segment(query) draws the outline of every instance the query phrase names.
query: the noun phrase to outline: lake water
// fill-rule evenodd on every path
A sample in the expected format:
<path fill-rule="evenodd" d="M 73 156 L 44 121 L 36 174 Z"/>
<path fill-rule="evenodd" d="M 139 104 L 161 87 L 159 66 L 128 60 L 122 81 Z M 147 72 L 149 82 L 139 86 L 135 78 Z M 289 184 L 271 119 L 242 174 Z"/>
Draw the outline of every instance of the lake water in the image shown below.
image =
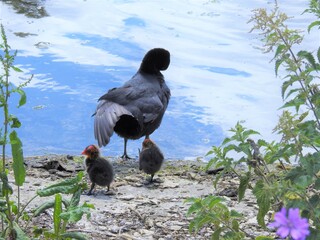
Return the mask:
<path fill-rule="evenodd" d="M 92 0 L 85 1 L 75 0 L 37 0 L 32 1 L 0 1 L 0 21 L 4 25 L 11 47 L 18 50 L 17 64 L 24 72 L 23 76 L 13 75 L 12 80 L 15 84 L 34 73 L 34 78 L 25 90 L 28 98 L 27 104 L 18 110 L 12 108 L 23 124 L 19 131 L 19 135 L 23 142 L 25 155 L 33 155 L 55 153 L 80 154 L 85 146 L 94 143 L 92 114 L 95 110 L 98 98 L 111 88 L 121 85 L 135 74 L 145 53 L 151 48 L 160 47 L 168 49 L 171 53 L 171 64 L 168 70 L 163 72 L 172 93 L 172 97 L 161 126 L 151 137 L 160 147 L 167 158 L 192 158 L 204 156 L 211 146 L 220 144 L 224 137 L 228 135 L 228 130 L 240 120 L 246 120 L 245 126 L 260 132 L 265 139 L 270 140 L 278 137 L 271 134 L 281 112 L 277 110 L 282 104 L 280 93 L 281 80 L 274 76 L 274 64 L 269 62 L 273 55 L 264 55 L 254 47 L 260 45 L 257 34 L 248 32 L 253 25 L 246 23 L 250 18 L 252 9 L 260 7 L 272 8 L 272 2 L 255 0 L 249 1 L 228 0 L 214 1 L 188 0 L 174 1 L 114 1 Z M 307 6 L 307 1 L 300 0 L 290 1 L 278 1 L 280 8 L 295 18 L 290 21 L 291 26 L 305 30 L 310 21 L 310 14 L 300 15 Z M 109 145 L 103 148 L 103 155 L 118 156 L 123 153 L 123 140 L 114 134 Z M 303 48 L 309 50 L 315 50 L 319 44 L 319 37 L 314 30 L 311 35 L 306 36 Z M 128 141 L 128 155 L 136 156 L 142 140 Z"/>

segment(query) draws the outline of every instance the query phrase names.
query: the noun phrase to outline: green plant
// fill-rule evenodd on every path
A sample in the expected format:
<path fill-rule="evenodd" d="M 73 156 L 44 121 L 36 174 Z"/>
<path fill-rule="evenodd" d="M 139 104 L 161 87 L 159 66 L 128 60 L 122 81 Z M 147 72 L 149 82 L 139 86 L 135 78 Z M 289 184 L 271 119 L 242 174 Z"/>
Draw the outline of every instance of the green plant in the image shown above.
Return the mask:
<path fill-rule="evenodd" d="M 53 229 L 35 229 L 36 236 L 40 235 L 44 235 L 45 239 L 67 239 L 69 238 L 82 240 L 87 238 L 85 236 L 79 232 L 72 231 L 67 231 L 67 225 L 70 223 L 77 223 L 82 217 L 85 213 L 89 219 L 90 213 L 94 206 L 85 202 L 80 207 L 80 198 L 82 191 L 86 188 L 86 184 L 82 183 L 82 180 L 84 173 L 80 172 L 77 176 L 60 182 L 37 191 L 37 195 L 41 197 L 55 196 L 54 200 L 48 201 L 39 206 L 34 212 L 34 217 L 38 216 L 46 210 L 52 208 L 53 208 Z M 70 200 L 62 198 L 61 193 L 68 194 L 73 194 Z"/>
<path fill-rule="evenodd" d="M 257 221 L 261 227 L 266 228 L 265 217 L 269 210 L 279 211 L 282 206 L 289 208 L 299 208 L 302 216 L 310 220 L 310 234 L 307 239 L 320 239 L 320 165 L 319 161 L 320 153 L 320 94 L 319 87 L 320 55 L 320 47 L 314 51 L 298 50 L 303 42 L 303 37 L 300 31 L 290 29 L 287 25 L 288 16 L 276 6 L 270 13 L 265 9 L 259 9 L 253 10 L 253 16 L 249 22 L 254 24 L 252 31 L 259 31 L 264 44 L 262 48 L 264 53 L 274 52 L 275 72 L 278 77 L 280 69 L 285 75 L 281 92 L 284 102 L 280 109 L 284 110 L 274 131 L 282 136 L 281 141 L 269 143 L 263 139 L 253 140 L 260 134 L 256 131 L 247 129 L 239 122 L 230 130 L 234 135 L 225 139 L 219 147 L 213 146 L 207 155 L 212 157 L 207 166 L 224 167 L 224 170 L 219 173 L 214 181 L 214 187 L 226 172 L 231 172 L 239 178 L 238 198 L 239 202 L 244 198 L 247 189 L 251 189 L 257 200 L 258 208 Z M 308 8 L 303 12 L 314 14 L 318 19 L 308 25 L 308 33 L 320 24 L 320 3 L 316 0 L 311 0 Z M 260 236 L 255 239 L 270 239 L 270 237 Z M 242 171 L 238 166 L 247 166 Z"/>
<path fill-rule="evenodd" d="M 240 240 L 244 238 L 245 234 L 243 230 L 239 226 L 239 220 L 243 216 L 234 210 L 229 211 L 229 209 L 222 203 L 223 199 L 215 196 L 210 195 L 204 198 L 190 198 L 186 200 L 187 203 L 191 203 L 187 213 L 187 217 L 193 215 L 194 217 L 189 226 L 189 230 L 191 233 L 194 229 L 197 233 L 203 226 L 210 224 L 214 225 L 214 232 L 211 239 L 219 239 L 220 234 L 223 233 L 224 235 L 223 239 L 227 239 Z"/>
<path fill-rule="evenodd" d="M 17 117 L 10 113 L 9 102 L 9 98 L 12 94 L 17 93 L 21 96 L 17 107 L 23 106 L 26 102 L 26 95 L 23 89 L 31 80 L 32 76 L 24 82 L 16 86 L 9 81 L 9 78 L 11 70 L 18 72 L 22 72 L 20 69 L 14 66 L 14 62 L 17 52 L 17 51 L 12 52 L 8 44 L 6 35 L 3 27 L 1 24 L 1 33 L 2 43 L 0 47 L 3 52 L 0 56 L 1 68 L 2 72 L 0 76 L 0 107 L 3 112 L 3 126 L 0 130 L 0 144 L 2 147 L 2 159 L 0 166 L 1 191 L 0 195 L 2 203 L 2 210 L 0 214 L 2 221 L 2 237 L 8 236 L 13 239 L 20 235 L 23 236 L 22 232 L 18 224 L 20 208 L 20 188 L 23 184 L 25 180 L 25 171 L 22 144 L 15 129 L 20 127 L 21 123 Z M 7 144 L 11 145 L 12 159 L 12 167 L 14 175 L 15 183 L 18 187 L 18 201 L 17 205 L 12 203 L 10 196 L 13 192 L 12 188 L 9 184 L 8 179 L 8 174 L 10 170 L 7 166 L 6 148 Z"/>
<path fill-rule="evenodd" d="M 297 45 L 301 44 L 303 40 L 303 36 L 296 30 L 290 30 L 286 24 L 288 17 L 279 11 L 277 6 L 269 15 L 265 9 L 256 9 L 251 20 L 254 24 L 253 30 L 258 30 L 263 38 L 267 52 L 274 51 L 275 70 L 277 75 L 280 67 L 282 67 L 286 73 L 282 87 L 282 96 L 285 102 L 281 109 L 290 109 L 284 111 L 274 131 L 282 135 L 282 140 L 278 145 L 278 150 L 275 154 L 267 153 L 274 160 L 283 159 L 289 163 L 295 163 L 288 171 L 284 169 L 280 176 L 273 184 L 280 184 L 279 191 L 275 192 L 276 196 L 282 203 L 288 207 L 298 207 L 302 211 L 302 215 L 313 222 L 311 229 L 312 232 L 310 238 L 315 239 L 319 237 L 320 233 L 320 197 L 318 191 L 320 188 L 319 182 L 320 164 L 318 163 L 320 142 L 320 95 L 318 89 L 319 85 L 320 57 L 320 46 L 314 53 L 306 50 L 295 51 Z M 308 9 L 303 12 L 313 13 L 319 20 L 320 14 L 320 3 L 316 0 L 311 0 Z M 320 26 L 320 21 L 314 21 L 308 25 L 308 32 L 315 26 Z"/>

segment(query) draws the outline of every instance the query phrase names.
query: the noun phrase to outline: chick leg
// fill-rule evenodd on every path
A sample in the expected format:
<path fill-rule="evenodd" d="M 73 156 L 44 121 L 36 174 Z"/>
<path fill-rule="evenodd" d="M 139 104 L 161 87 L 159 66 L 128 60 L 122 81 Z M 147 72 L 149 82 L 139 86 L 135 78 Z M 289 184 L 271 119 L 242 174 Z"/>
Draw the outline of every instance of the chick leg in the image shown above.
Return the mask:
<path fill-rule="evenodd" d="M 151 174 L 150 183 L 154 182 L 153 181 L 154 174 Z"/>
<path fill-rule="evenodd" d="M 88 197 L 90 195 L 92 195 L 92 190 L 94 189 L 95 185 L 95 183 L 92 183 L 91 187 L 88 193 L 87 192 Z"/>

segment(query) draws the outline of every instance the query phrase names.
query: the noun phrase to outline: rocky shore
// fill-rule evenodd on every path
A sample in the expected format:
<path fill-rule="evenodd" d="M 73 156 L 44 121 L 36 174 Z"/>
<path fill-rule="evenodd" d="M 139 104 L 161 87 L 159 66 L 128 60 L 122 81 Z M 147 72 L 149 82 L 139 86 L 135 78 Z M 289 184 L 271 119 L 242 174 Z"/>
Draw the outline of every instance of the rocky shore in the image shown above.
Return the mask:
<path fill-rule="evenodd" d="M 92 212 L 90 220 L 83 216 L 81 221 L 71 226 L 72 229 L 85 233 L 89 239 L 122 239 L 126 240 L 137 239 L 155 239 L 159 240 L 180 239 L 210 239 L 213 231 L 211 226 L 204 227 L 197 233 L 189 233 L 189 218 L 185 217 L 189 205 L 183 201 L 190 197 L 202 197 L 212 194 L 223 196 L 228 207 L 236 210 L 244 215 L 244 219 L 240 222 L 240 227 L 248 233 L 248 239 L 261 235 L 270 235 L 258 226 L 255 218 L 257 211 L 256 201 L 249 190 L 243 201 L 238 204 L 237 197 L 238 180 L 233 176 L 226 173 L 216 190 L 213 186 L 214 174 L 208 174 L 204 169 L 206 164 L 202 161 L 170 160 L 165 161 L 161 171 L 156 174 L 154 183 L 146 184 L 147 175 L 138 170 L 138 159 L 123 161 L 118 158 L 109 158 L 114 167 L 116 176 L 111 186 L 111 191 L 106 194 L 106 189 L 97 186 L 94 196 L 81 195 L 81 202 L 86 202 L 94 204 L 95 208 Z M 24 203 L 34 196 L 36 190 L 68 177 L 74 176 L 78 171 L 84 170 L 83 157 L 50 155 L 51 156 L 30 157 L 26 159 L 27 169 L 26 182 L 20 192 Z M 44 228 L 52 226 L 52 214 L 51 210 L 34 219 L 33 224 Z M 30 211 L 43 202 L 42 198 L 36 198 L 26 210 Z"/>

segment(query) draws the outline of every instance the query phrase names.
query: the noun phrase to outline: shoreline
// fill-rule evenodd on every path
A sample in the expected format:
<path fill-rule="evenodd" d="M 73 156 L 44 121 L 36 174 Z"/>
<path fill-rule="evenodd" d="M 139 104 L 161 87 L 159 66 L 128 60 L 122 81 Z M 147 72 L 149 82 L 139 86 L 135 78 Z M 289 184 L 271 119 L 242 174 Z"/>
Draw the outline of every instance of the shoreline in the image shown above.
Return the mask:
<path fill-rule="evenodd" d="M 257 207 L 254 197 L 249 190 L 242 202 L 237 201 L 237 190 L 239 182 L 232 174 L 226 174 L 219 183 L 216 190 L 213 186 L 214 175 L 209 175 L 204 171 L 205 163 L 199 160 L 194 161 L 178 160 L 165 160 L 161 170 L 155 174 L 155 183 L 145 185 L 145 179 L 150 176 L 139 171 L 137 159 L 124 161 L 115 157 L 111 158 L 115 173 L 115 178 L 111 186 L 111 191 L 107 194 L 105 188 L 97 187 L 93 196 L 81 195 L 81 203 L 87 202 L 94 204 L 95 208 L 91 214 L 91 218 L 87 219 L 85 216 L 78 222 L 69 226 L 73 230 L 80 231 L 86 234 L 89 239 L 95 239 L 128 240 L 155 239 L 160 240 L 183 239 L 197 240 L 204 239 L 210 239 L 213 232 L 212 226 L 205 226 L 197 233 L 189 233 L 189 225 L 191 218 L 186 216 L 189 205 L 184 202 L 191 197 L 204 197 L 212 194 L 225 197 L 225 203 L 229 208 L 240 212 L 245 217 L 238 223 L 252 236 L 271 235 L 259 227 L 256 221 Z M 21 190 L 22 202 L 24 203 L 34 195 L 37 190 L 69 177 L 75 176 L 78 171 L 84 171 L 83 156 L 73 156 L 73 159 L 68 159 L 66 155 L 46 155 L 48 156 L 26 157 L 27 171 L 26 181 Z M 47 214 L 42 214 L 33 220 L 32 224 L 42 228 L 52 228 L 52 210 L 47 210 Z M 50 199 L 50 196 L 44 199 L 39 197 L 26 209 L 31 213 L 33 208 Z M 84 176 L 89 186 L 90 182 L 87 176 Z"/>

